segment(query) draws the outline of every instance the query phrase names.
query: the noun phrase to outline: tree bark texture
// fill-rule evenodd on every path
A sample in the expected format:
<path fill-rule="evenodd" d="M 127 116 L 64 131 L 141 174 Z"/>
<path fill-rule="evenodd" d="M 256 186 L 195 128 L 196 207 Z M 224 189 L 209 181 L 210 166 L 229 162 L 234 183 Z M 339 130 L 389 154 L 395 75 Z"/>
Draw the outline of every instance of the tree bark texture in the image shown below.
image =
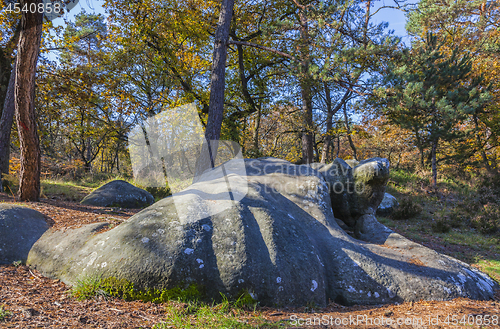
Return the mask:
<path fill-rule="evenodd" d="M 15 77 L 16 65 L 14 62 L 14 66 L 10 78 L 3 108 L 2 114 L 0 120 L 0 178 L 2 173 L 7 175 L 9 172 L 10 146 L 12 125 L 15 112 Z"/>
<path fill-rule="evenodd" d="M 227 54 L 227 46 L 229 38 L 230 26 L 233 14 L 234 0 L 223 0 L 222 3 L 215 37 L 211 77 L 209 110 L 205 134 L 206 143 L 203 146 L 197 165 L 196 172 L 196 176 L 200 175 L 204 171 L 209 168 L 214 166 L 217 149 L 217 142 L 220 138 L 221 127 L 223 119 L 225 82 L 225 69 Z"/>
<path fill-rule="evenodd" d="M 347 113 L 347 109 L 345 103 L 344 105 L 344 116 L 346 128 L 347 136 L 350 146 L 353 152 L 353 156 L 355 160 L 359 160 L 357 158 L 357 151 L 355 146 L 352 140 L 350 127 L 349 120 Z"/>
<path fill-rule="evenodd" d="M 311 163 L 314 161 L 313 129 L 312 106 L 312 99 L 311 80 L 309 72 L 310 59 L 309 50 L 309 34 L 307 18 L 303 8 L 300 11 L 300 36 L 302 44 L 301 47 L 301 69 L 300 76 L 301 96 L 304 121 L 304 126 L 302 136 L 302 163 Z"/>
<path fill-rule="evenodd" d="M 431 152 L 432 158 L 432 183 L 434 191 L 437 191 L 437 155 L 438 139 L 436 138 L 437 139 L 432 142 L 432 148 Z"/>
<path fill-rule="evenodd" d="M 327 112 L 326 127 L 326 135 L 324 141 L 320 163 L 325 163 L 329 157 L 330 150 L 331 146 L 331 137 L 330 132 L 333 126 L 333 118 L 332 103 L 331 99 L 330 90 L 327 83 L 325 81 L 324 86 L 326 101 Z"/>
<path fill-rule="evenodd" d="M 19 196 L 21 201 L 38 201 L 40 192 L 40 148 L 36 120 L 34 102 L 36 68 L 38 59 L 42 31 L 43 13 L 37 13 L 23 12 L 21 33 L 18 47 L 16 69 L 15 96 L 16 120 L 18 126 L 21 154 L 21 162 Z M 32 3 L 37 5 L 43 2 L 40 0 L 28 0 L 20 2 L 22 8 L 26 3 L 29 8 Z"/>

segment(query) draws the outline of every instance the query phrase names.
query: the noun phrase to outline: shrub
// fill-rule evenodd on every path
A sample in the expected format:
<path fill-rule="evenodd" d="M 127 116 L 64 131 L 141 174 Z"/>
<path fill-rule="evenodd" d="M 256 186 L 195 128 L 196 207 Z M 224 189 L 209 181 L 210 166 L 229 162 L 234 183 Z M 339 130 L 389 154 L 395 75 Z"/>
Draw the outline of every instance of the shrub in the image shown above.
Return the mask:
<path fill-rule="evenodd" d="M 468 217 L 466 213 L 465 213 L 459 209 L 455 209 L 449 214 L 448 219 L 448 223 L 451 227 L 452 228 L 460 228 L 466 222 Z"/>
<path fill-rule="evenodd" d="M 500 210 L 496 204 L 489 203 L 484 205 L 482 210 L 472 218 L 469 225 L 484 234 L 489 234 L 494 233 L 498 231 L 500 227 Z"/>
<path fill-rule="evenodd" d="M 421 213 L 422 209 L 421 206 L 413 202 L 413 200 L 410 196 L 405 198 L 401 199 L 399 206 L 395 209 L 391 216 L 392 218 L 396 220 L 400 220 L 409 219 L 416 216 Z"/>
<path fill-rule="evenodd" d="M 451 228 L 450 227 L 446 222 L 447 221 L 443 219 L 439 219 L 437 220 L 431 224 L 432 231 L 436 233 L 447 233 L 449 232 Z"/>
<path fill-rule="evenodd" d="M 101 296 L 105 297 L 108 296 L 107 292 L 103 290 L 101 286 L 102 280 L 97 277 L 87 277 L 77 281 L 77 284 L 73 287 L 71 292 L 73 297 L 74 297 L 78 300 L 82 300 L 89 299 L 94 297 Z"/>
<path fill-rule="evenodd" d="M 171 193 L 170 188 L 166 187 L 144 187 L 145 190 L 152 194 L 155 199 L 155 201 L 158 201 L 171 195 Z"/>

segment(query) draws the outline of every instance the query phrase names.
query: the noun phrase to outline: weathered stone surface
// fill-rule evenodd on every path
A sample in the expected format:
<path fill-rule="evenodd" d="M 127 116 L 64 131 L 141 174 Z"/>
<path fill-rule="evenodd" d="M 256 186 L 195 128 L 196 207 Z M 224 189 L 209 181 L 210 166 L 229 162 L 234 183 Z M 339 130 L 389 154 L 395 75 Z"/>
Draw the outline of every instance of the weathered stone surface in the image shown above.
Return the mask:
<path fill-rule="evenodd" d="M 109 231 L 98 233 L 95 225 L 62 233 L 50 230 L 33 246 L 27 262 L 46 275 L 60 279 L 72 285 L 81 277 L 98 275 L 127 279 L 142 288 L 169 288 L 193 282 L 206 286 L 208 296 L 217 299 L 221 292 L 233 296 L 246 288 L 264 305 L 302 305 L 311 302 L 324 306 L 329 300 L 344 304 L 375 304 L 421 300 L 445 300 L 461 296 L 477 299 L 490 299 L 499 286 L 485 275 L 465 264 L 407 240 L 376 221 L 372 212 L 358 217 L 355 224 L 359 235 L 364 241 L 351 237 L 337 223 L 332 210 L 328 186 L 322 173 L 306 165 L 298 166 L 282 160 L 269 158 L 260 160 L 245 160 L 247 176 L 229 175 L 226 180 L 219 178 L 202 180 L 180 193 L 162 200 Z M 368 169 L 378 167 L 380 160 L 362 163 L 368 166 L 351 175 L 366 182 L 375 182 Z M 233 194 L 246 193 L 240 201 L 225 201 L 219 197 L 229 183 Z M 377 203 L 367 196 L 369 207 Z M 214 214 L 206 217 L 207 209 Z"/>
<path fill-rule="evenodd" d="M 349 159 L 344 161 L 351 167 L 352 168 L 353 168 L 359 164 L 359 161 L 354 159 Z"/>
<path fill-rule="evenodd" d="M 4 203 L 0 203 L 0 264 L 7 264 L 19 260 L 25 262 L 32 246 L 52 224 L 53 222 L 37 211 L 24 207 Z"/>
<path fill-rule="evenodd" d="M 377 209 L 376 214 L 380 216 L 387 216 L 391 214 L 399 204 L 396 198 L 390 194 L 389 193 L 385 193 L 382 201 L 379 205 Z"/>
<path fill-rule="evenodd" d="M 335 216 L 343 221 L 349 227 L 354 228 L 358 219 L 365 215 L 374 215 L 376 210 L 384 196 L 386 184 L 389 178 L 389 163 L 387 159 L 375 158 L 361 161 L 353 169 L 343 160 L 338 158 L 331 164 L 316 167 L 318 171 L 322 174 L 329 187 L 332 207 Z"/>
<path fill-rule="evenodd" d="M 142 208 L 150 205 L 154 203 L 154 197 L 148 192 L 142 189 L 138 188 L 127 182 L 122 180 L 115 180 L 104 185 L 94 191 L 83 199 L 80 203 L 91 205 L 105 207 L 137 208 Z"/>

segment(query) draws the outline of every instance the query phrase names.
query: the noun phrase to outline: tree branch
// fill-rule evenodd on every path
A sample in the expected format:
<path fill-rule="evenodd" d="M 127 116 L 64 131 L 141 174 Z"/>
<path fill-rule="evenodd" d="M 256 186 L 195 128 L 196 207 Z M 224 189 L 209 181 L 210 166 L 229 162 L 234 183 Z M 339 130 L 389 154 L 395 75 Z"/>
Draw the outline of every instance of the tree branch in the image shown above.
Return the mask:
<path fill-rule="evenodd" d="M 295 59 L 292 55 L 279 51 L 275 49 L 260 45 L 252 43 L 239 41 L 230 40 L 229 43 L 230 44 L 246 46 L 252 47 L 268 51 L 290 59 L 295 60 Z"/>

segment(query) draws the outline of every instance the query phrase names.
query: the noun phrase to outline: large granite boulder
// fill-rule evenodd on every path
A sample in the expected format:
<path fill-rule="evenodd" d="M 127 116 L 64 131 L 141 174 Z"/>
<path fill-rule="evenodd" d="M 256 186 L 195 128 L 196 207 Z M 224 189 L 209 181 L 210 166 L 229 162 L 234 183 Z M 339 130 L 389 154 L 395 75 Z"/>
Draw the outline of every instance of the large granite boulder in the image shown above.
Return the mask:
<path fill-rule="evenodd" d="M 25 262 L 29 252 L 34 243 L 48 230 L 54 222 L 41 213 L 32 209 L 20 206 L 4 203 L 0 203 L 0 264 L 8 264 L 17 261 Z"/>
<path fill-rule="evenodd" d="M 146 207 L 154 203 L 154 197 L 148 192 L 142 189 L 138 188 L 127 182 L 122 180 L 116 180 L 108 183 L 95 190 L 90 194 L 84 198 L 80 203 L 84 204 L 105 207 L 136 208 L 141 208 Z"/>
<path fill-rule="evenodd" d="M 306 165 L 295 165 L 283 160 L 269 158 L 260 160 L 245 160 L 246 175 L 229 174 L 222 177 L 206 172 L 207 176 L 183 191 L 158 202 L 111 230 L 100 233 L 101 224 L 94 224 L 63 232 L 50 230 L 34 245 L 29 255 L 28 263 L 46 275 L 73 284 L 87 276 L 113 277 L 130 281 L 139 289 L 156 288 L 172 288 L 194 283 L 204 286 L 209 297 L 218 299 L 221 292 L 232 297 L 247 289 L 262 305 L 302 305 L 312 302 L 324 306 L 329 300 L 344 304 L 377 304 L 406 301 L 429 300 L 445 300 L 457 297 L 490 299 L 498 285 L 484 274 L 461 262 L 412 242 L 386 228 L 374 219 L 373 212 L 357 217 L 355 223 L 361 235 L 368 241 L 375 238 L 363 230 L 371 228 L 377 232 L 376 244 L 351 237 L 337 223 L 332 210 L 332 201 L 337 203 L 337 198 L 330 198 L 329 187 L 323 173 Z M 386 160 L 377 160 L 362 162 L 359 173 L 350 173 L 358 180 L 378 184 L 380 180 L 368 173 L 382 164 L 384 175 Z M 361 202 L 369 208 L 375 206 L 378 196 L 364 196 L 368 199 Z M 221 197 L 229 187 L 231 200 Z M 373 192 L 378 194 L 378 187 L 371 186 Z"/>
<path fill-rule="evenodd" d="M 379 205 L 376 212 L 376 215 L 383 216 L 389 216 L 399 205 L 399 203 L 395 197 L 388 193 L 385 193 L 382 201 Z"/>

